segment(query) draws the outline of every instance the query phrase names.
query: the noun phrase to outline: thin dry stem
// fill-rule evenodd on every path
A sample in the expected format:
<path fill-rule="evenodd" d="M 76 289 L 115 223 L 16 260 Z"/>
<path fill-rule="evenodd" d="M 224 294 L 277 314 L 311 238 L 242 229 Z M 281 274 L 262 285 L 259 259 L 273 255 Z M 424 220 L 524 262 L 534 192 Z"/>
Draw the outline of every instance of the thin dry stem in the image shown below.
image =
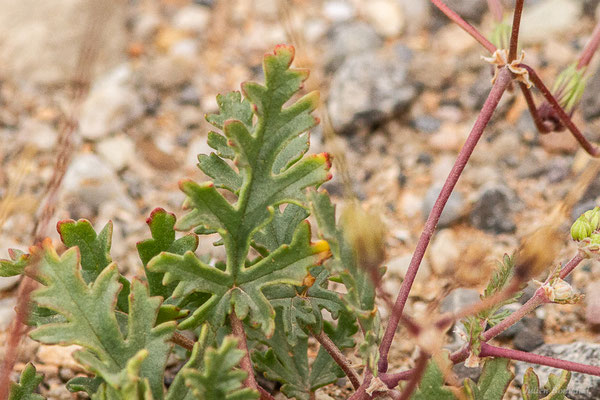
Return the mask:
<path fill-rule="evenodd" d="M 509 64 L 516 59 L 517 56 L 518 38 L 524 0 L 516 0 L 516 2 L 513 17 L 513 22 L 511 32 L 510 45 L 509 49 L 508 62 Z"/>
<path fill-rule="evenodd" d="M 359 377 L 355 370 L 352 367 L 350 362 L 324 331 L 317 333 L 315 333 L 313 329 L 309 327 L 309 330 L 311 334 L 331 356 L 344 372 L 352 384 L 356 391 L 361 385 Z"/>

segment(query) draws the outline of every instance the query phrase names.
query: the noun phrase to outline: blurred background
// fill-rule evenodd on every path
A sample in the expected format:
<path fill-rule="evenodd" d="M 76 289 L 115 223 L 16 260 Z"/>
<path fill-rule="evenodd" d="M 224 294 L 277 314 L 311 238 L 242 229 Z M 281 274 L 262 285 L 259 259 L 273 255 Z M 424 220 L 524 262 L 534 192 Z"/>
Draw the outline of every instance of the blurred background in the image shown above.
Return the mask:
<path fill-rule="evenodd" d="M 207 179 L 195 166 L 197 153 L 211 153 L 205 141 L 210 127 L 203 116 L 216 110 L 215 94 L 238 89 L 243 80 L 262 80 L 261 59 L 279 42 L 296 46 L 295 65 L 312 70 L 304 91 L 320 89 L 323 103 L 317 113 L 323 123 L 311 133 L 311 152 L 331 151 L 337 159 L 333 180 L 323 185 L 341 205 L 351 196 L 381 215 L 388 231 L 385 289 L 395 296 L 428 213 L 490 89 L 491 67 L 479 58 L 487 52 L 425 0 L 51 0 L 0 0 L 0 257 L 5 259 L 8 247 L 26 250 L 33 240 L 32 231 L 48 202 L 54 206 L 40 232 L 56 240 L 55 223 L 62 219 L 90 219 L 98 231 L 109 219 L 114 222 L 112 255 L 122 272 L 133 276 L 142 272 L 134 244 L 149 235 L 145 220 L 153 208 L 162 207 L 179 215 L 183 196 L 176 183 L 182 178 Z M 448 203 L 419 274 L 407 308 L 410 315 L 423 316 L 432 304 L 440 304 L 444 311 L 457 310 L 477 298 L 498 258 L 517 249 L 519 238 L 541 220 L 568 193 L 586 158 L 567 132 L 538 135 L 521 96 L 506 94 Z M 528 63 L 536 68 L 549 87 L 558 71 L 575 61 L 595 26 L 598 0 L 527 0 L 522 23 L 521 43 Z M 502 339 L 523 350 L 598 340 L 599 299 L 589 295 L 583 305 L 544 308 Z M 36 360 L 48 383 L 44 393 L 50 399 L 72 399 L 62 384 L 79 371 L 67 347 L 41 346 L 28 341 L 19 361 Z M 592 142 L 600 140 L 600 76 L 595 59 L 590 67 L 587 90 L 573 119 Z M 494 25 L 486 0 L 447 0 L 447 4 L 488 36 Z M 0 278 L 0 344 L 13 315 L 17 279 Z M 589 261 L 572 276 L 575 288 L 585 294 L 600 291 L 600 264 Z M 596 179 L 572 210 L 571 220 L 599 203 L 600 182 Z M 413 344 L 398 340 L 391 352 L 392 365 L 409 365 Z M 564 243 L 558 263 L 574 254 L 575 246 L 569 242 L 568 224 L 563 225 Z M 199 252 L 222 256 L 210 237 L 202 239 Z M 591 388 L 600 396 L 600 382 L 590 378 Z M 513 1 L 505 1 L 505 16 L 509 19 Z M 579 346 L 584 355 L 599 349 Z M 346 170 L 347 183 L 341 177 L 340 168 Z"/>

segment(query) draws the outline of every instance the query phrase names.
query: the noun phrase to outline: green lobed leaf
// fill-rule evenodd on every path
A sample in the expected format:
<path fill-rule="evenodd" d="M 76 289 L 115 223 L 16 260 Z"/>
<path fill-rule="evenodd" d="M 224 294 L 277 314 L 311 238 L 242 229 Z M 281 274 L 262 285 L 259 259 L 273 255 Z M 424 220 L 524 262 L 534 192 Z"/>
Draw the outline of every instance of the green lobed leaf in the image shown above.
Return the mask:
<path fill-rule="evenodd" d="M 10 259 L 0 259 L 0 277 L 8 277 L 22 274 L 28 262 L 29 255 L 17 249 L 9 249 L 9 255 Z"/>
<path fill-rule="evenodd" d="M 155 256 L 164 251 L 181 255 L 188 251 L 195 251 L 198 245 L 198 239 L 196 235 L 186 235 L 176 240 L 174 227 L 176 220 L 175 215 L 167 212 L 161 208 L 156 208 L 151 213 L 149 217 L 146 221 L 151 231 L 152 238 L 138 242 L 136 246 L 138 251 L 139 256 L 145 268 L 151 296 L 162 296 L 165 300 L 169 298 L 176 286 L 176 283 L 166 287 L 162 284 L 163 274 L 159 272 L 153 272 L 148 270 L 147 266 L 149 261 Z"/>
<path fill-rule="evenodd" d="M 509 368 L 509 360 L 504 358 L 487 358 L 484 364 L 482 373 L 476 384 L 469 378 L 465 379 L 464 386 L 465 393 L 468 399 L 473 400 L 502 400 L 507 389 L 515 374 L 511 372 Z"/>
<path fill-rule="evenodd" d="M 278 248 L 283 245 L 290 244 L 292 240 L 294 232 L 299 224 L 308 217 L 309 213 L 305 208 L 294 204 L 287 204 L 283 212 L 280 212 L 278 208 L 274 208 L 273 219 L 264 227 L 260 231 L 256 232 L 253 238 L 253 246 L 259 250 L 264 249 L 261 253 L 265 254 Z"/>
<path fill-rule="evenodd" d="M 33 339 L 48 344 L 79 345 L 84 348 L 74 353 L 74 357 L 83 365 L 109 383 L 109 378 L 125 370 L 129 361 L 142 349 L 152 349 L 151 353 L 141 362 L 141 376 L 148 379 L 155 400 L 163 399 L 163 375 L 167 357 L 173 344 L 167 342 L 173 334 L 175 323 L 171 322 L 154 326 L 161 301 L 159 297 L 149 297 L 147 287 L 140 281 L 134 280 L 129 297 L 129 314 L 127 318 L 127 332 L 126 337 L 121 333 L 114 308 L 120 287 L 116 265 L 112 263 L 100 273 L 95 281 L 88 286 L 82 278 L 79 262 L 79 253 L 75 247 L 70 249 L 59 257 L 48 239 L 41 247 L 35 249 L 39 259 L 35 271 L 39 281 L 46 285 L 33 293 L 33 299 L 42 306 L 58 312 L 65 318 L 66 322 L 46 324 L 33 330 L 30 335 Z"/>
<path fill-rule="evenodd" d="M 98 377 L 91 378 L 89 377 L 79 376 L 71 379 L 67 382 L 66 387 L 70 392 L 78 392 L 82 391 L 86 393 L 90 396 L 96 393 L 104 382 L 102 378 Z"/>
<path fill-rule="evenodd" d="M 521 389 L 521 393 L 524 400 L 539 400 L 540 391 L 539 384 L 539 378 L 531 367 L 527 369 L 527 370 L 523 378 L 523 383 Z"/>
<path fill-rule="evenodd" d="M 222 325 L 232 306 L 240 319 L 245 319 L 248 315 L 252 323 L 257 326 L 269 337 L 274 331 L 274 309 L 262 292 L 263 288 L 273 285 L 284 284 L 300 285 L 306 275 L 308 267 L 319 262 L 319 258 L 329 250 L 325 242 L 310 243 L 310 227 L 306 221 L 298 226 L 291 244 L 282 246 L 249 268 L 243 268 L 236 277 L 229 268 L 224 271 L 203 263 L 192 253 L 188 252 L 182 256 L 164 252 L 150 262 L 149 269 L 166 273 L 164 283 L 180 282 L 174 293 L 174 297 L 183 296 L 196 292 L 211 293 L 210 299 L 202 304 L 193 314 L 178 325 L 182 329 L 191 329 L 208 320 L 215 329 Z"/>
<path fill-rule="evenodd" d="M 18 383 L 11 382 L 10 390 L 8 400 L 44 400 L 44 397 L 35 393 L 39 385 L 43 379 L 43 375 L 39 374 L 36 374 L 36 370 L 33 364 L 28 363 L 21 373 L 20 382 Z"/>
<path fill-rule="evenodd" d="M 239 363 L 245 352 L 236 348 L 237 342 L 235 338 L 228 336 L 223 341 L 222 345 L 217 349 L 209 348 L 204 355 L 204 360 L 202 370 L 191 368 L 184 368 L 183 375 L 186 383 L 191 389 L 196 398 L 203 399 L 246 400 L 253 400 L 259 398 L 259 393 L 249 388 L 244 388 L 242 384 L 247 375 L 245 371 L 235 368 Z M 195 357 L 198 358 L 198 352 Z"/>
<path fill-rule="evenodd" d="M 538 376 L 534 372 L 533 368 L 528 368 L 523 378 L 523 384 L 521 388 L 521 393 L 524 400 L 564 400 L 568 399 L 565 395 L 567 387 L 570 381 L 571 376 L 571 372 L 566 370 L 562 372 L 560 377 L 554 374 L 549 375 L 547 383 L 541 389 Z M 544 393 L 549 393 L 541 399 L 540 396 Z"/>
<path fill-rule="evenodd" d="M 449 389 L 444 386 L 444 378 L 442 372 L 437 365 L 434 360 L 430 360 L 427 366 L 423 376 L 417 388 L 411 397 L 411 400 L 430 400 L 434 399 L 439 400 L 455 400 L 456 398 L 454 394 Z"/>

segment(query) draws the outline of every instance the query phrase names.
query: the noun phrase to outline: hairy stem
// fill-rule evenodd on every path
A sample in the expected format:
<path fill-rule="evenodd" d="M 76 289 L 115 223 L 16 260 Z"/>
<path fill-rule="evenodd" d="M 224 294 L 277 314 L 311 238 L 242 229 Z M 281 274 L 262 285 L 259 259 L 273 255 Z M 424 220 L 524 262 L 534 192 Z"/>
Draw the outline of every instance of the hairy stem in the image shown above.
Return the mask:
<path fill-rule="evenodd" d="M 592 33 L 590 40 L 587 42 L 585 47 L 579 58 L 577 65 L 577 69 L 581 69 L 587 67 L 592 59 L 600 44 L 600 21 L 598 21 Z"/>
<path fill-rule="evenodd" d="M 508 358 L 512 360 L 521 361 L 567 370 L 574 372 L 578 372 L 590 375 L 600 376 L 600 367 L 583 364 L 541 355 L 517 350 L 493 346 L 486 343 L 482 343 L 480 357 L 499 357 Z"/>
<path fill-rule="evenodd" d="M 488 6 L 488 7 L 494 18 L 497 22 L 501 22 L 503 18 L 503 9 L 502 5 L 499 0 L 487 0 Z"/>
<path fill-rule="evenodd" d="M 496 47 L 487 39 L 475 28 L 463 19 L 455 12 L 440 0 L 430 0 L 435 6 L 451 20 L 455 23 L 471 36 L 491 53 L 493 53 L 496 51 Z"/>
<path fill-rule="evenodd" d="M 189 351 L 192 351 L 195 343 L 194 341 L 177 332 L 174 332 L 173 336 L 171 339 L 172 342 L 184 348 Z"/>
<path fill-rule="evenodd" d="M 569 116 L 562 108 L 556 99 L 544 84 L 540 77 L 537 74 L 534 69 L 525 64 L 519 64 L 519 67 L 525 68 L 529 73 L 529 75 L 535 86 L 538 88 L 560 120 L 569 130 L 575 138 L 577 140 L 587 153 L 594 157 L 600 156 L 600 149 L 589 142 L 579 130 L 575 124 L 574 124 Z"/>
<path fill-rule="evenodd" d="M 247 372 L 247 376 L 244 382 L 245 386 L 258 391 L 259 387 L 255 379 L 254 372 L 250 358 L 247 343 L 246 336 L 242 321 L 236 316 L 235 311 L 232 311 L 230 315 L 230 319 L 232 331 L 238 342 L 238 348 L 244 352 L 244 355 L 240 362 L 240 367 Z M 263 397 L 261 393 L 261 399 Z"/>
<path fill-rule="evenodd" d="M 499 102 L 502 95 L 512 80 L 510 72 L 506 69 L 502 69 L 486 100 L 469 136 L 459 153 L 455 163 L 430 213 L 412 258 L 404 280 L 401 286 L 380 346 L 380 359 L 378 365 L 379 371 L 383 372 L 387 371 L 388 363 L 388 353 L 410 291 L 419 267 L 445 205 L 461 174 L 465 167 L 468 160 L 491 118 Z"/>
<path fill-rule="evenodd" d="M 515 8 L 514 10 L 512 27 L 511 32 L 510 44 L 508 58 L 508 62 L 509 64 L 516 59 L 517 54 L 518 40 L 520 25 L 524 0 L 516 0 Z"/>
<path fill-rule="evenodd" d="M 311 334 L 323 347 L 346 374 L 356 391 L 361 385 L 359 377 L 356 372 L 352 367 L 349 361 L 335 344 L 324 331 L 316 333 L 309 326 L 309 330 Z"/>

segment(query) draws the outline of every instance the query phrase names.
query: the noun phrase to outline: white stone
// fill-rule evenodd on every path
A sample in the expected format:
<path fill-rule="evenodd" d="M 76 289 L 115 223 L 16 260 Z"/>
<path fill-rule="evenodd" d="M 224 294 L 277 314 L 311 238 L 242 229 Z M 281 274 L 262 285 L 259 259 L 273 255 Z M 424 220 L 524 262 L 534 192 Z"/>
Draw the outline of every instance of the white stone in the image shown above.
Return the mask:
<path fill-rule="evenodd" d="M 181 8 L 175 15 L 173 19 L 173 24 L 175 28 L 196 33 L 200 33 L 204 31 L 207 26 L 210 19 L 210 10 L 206 7 L 195 5 L 188 5 L 188 6 Z"/>
<path fill-rule="evenodd" d="M 134 160 L 135 152 L 135 143 L 127 135 L 119 135 L 101 141 L 96 148 L 99 155 L 112 165 L 115 170 L 120 170 L 126 167 Z"/>
<path fill-rule="evenodd" d="M 16 285 L 19 281 L 20 279 L 20 275 L 15 275 L 17 276 L 5 277 L 0 277 L 0 292 L 10 289 Z"/>
<path fill-rule="evenodd" d="M 12 297 L 0 299 L 0 330 L 7 329 L 14 317 L 15 313 L 14 308 L 16 305 L 16 298 Z"/>
<path fill-rule="evenodd" d="M 56 143 L 58 134 L 56 130 L 51 126 L 45 123 L 40 122 L 34 119 L 26 119 L 22 124 L 19 134 L 25 141 L 40 150 L 45 151 L 53 149 Z"/>
<path fill-rule="evenodd" d="M 141 116 L 143 112 L 143 105 L 140 99 L 131 86 L 132 72 L 128 65 L 122 64 L 94 84 L 82 107 L 80 122 L 80 133 L 83 138 L 90 140 L 97 140 L 113 132 L 123 129 L 130 123 Z"/>
<path fill-rule="evenodd" d="M 209 155 L 212 152 L 216 151 L 208 145 L 206 137 L 197 137 L 190 142 L 188 146 L 188 151 L 186 161 L 186 165 L 190 166 L 198 164 L 198 155 L 201 154 Z"/>
<path fill-rule="evenodd" d="M 73 78 L 78 70 L 82 45 L 88 44 L 92 26 L 97 25 L 100 37 L 93 41 L 93 49 L 98 53 L 94 63 L 94 72 L 99 73 L 108 69 L 124 58 L 124 49 L 127 43 L 126 22 L 127 2 L 120 0 L 108 0 L 103 2 L 95 0 L 0 0 L 0 74 L 6 74 L 14 80 L 30 83 L 49 84 L 60 84 Z"/>
<path fill-rule="evenodd" d="M 404 26 L 404 17 L 402 8 L 397 1 L 389 0 L 374 0 L 363 3 L 363 10 L 365 17 L 372 25 L 379 34 L 385 37 L 396 37 L 401 33 Z"/>
<path fill-rule="evenodd" d="M 351 20 L 355 15 L 355 10 L 353 6 L 346 1 L 340 0 L 332 0 L 324 3 L 323 8 L 323 13 L 326 18 L 335 23 Z"/>
<path fill-rule="evenodd" d="M 544 42 L 553 37 L 557 38 L 561 35 L 571 30 L 578 23 L 581 6 L 579 2 L 570 0 L 545 0 L 536 3 L 530 7 L 524 7 L 520 28 L 520 32 L 519 39 L 522 44 L 539 43 Z M 526 58 L 525 62 L 528 62 Z"/>
<path fill-rule="evenodd" d="M 433 270 L 437 275 L 442 275 L 449 271 L 456 263 L 460 256 L 460 250 L 457 244 L 456 234 L 450 229 L 443 229 L 435 235 L 427 254 Z"/>

